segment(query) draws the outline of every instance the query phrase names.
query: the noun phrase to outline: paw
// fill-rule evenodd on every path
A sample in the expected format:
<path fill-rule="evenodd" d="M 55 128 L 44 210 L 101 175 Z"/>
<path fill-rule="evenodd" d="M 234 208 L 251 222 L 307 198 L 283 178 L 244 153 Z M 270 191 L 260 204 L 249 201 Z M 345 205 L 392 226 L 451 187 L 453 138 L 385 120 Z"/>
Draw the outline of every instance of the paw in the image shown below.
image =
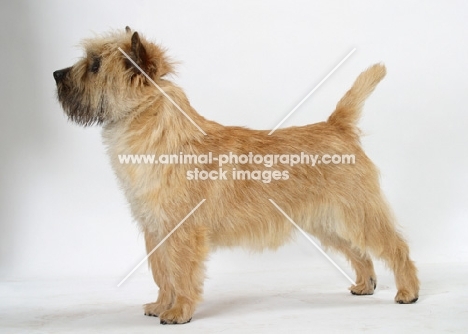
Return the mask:
<path fill-rule="evenodd" d="M 179 307 L 174 307 L 164 312 L 163 312 L 159 315 L 161 324 L 184 324 L 190 322 L 192 318 L 192 314 L 185 314 L 188 312 L 183 312 L 183 308 Z"/>
<path fill-rule="evenodd" d="M 373 294 L 376 287 L 376 279 L 375 279 L 371 277 L 367 281 L 359 283 L 359 284 L 351 286 L 349 289 L 352 294 L 355 295 L 371 295 Z"/>
<path fill-rule="evenodd" d="M 163 305 L 159 303 L 155 302 L 153 303 L 149 303 L 144 305 L 144 314 L 147 316 L 152 316 L 157 317 L 162 313 L 170 308 L 170 305 Z"/>
<path fill-rule="evenodd" d="M 396 297 L 395 295 L 395 302 L 399 303 L 400 304 L 409 304 L 414 303 L 418 300 L 418 296 L 417 293 L 410 293 L 409 291 L 405 290 L 399 290 L 397 293 Z"/>

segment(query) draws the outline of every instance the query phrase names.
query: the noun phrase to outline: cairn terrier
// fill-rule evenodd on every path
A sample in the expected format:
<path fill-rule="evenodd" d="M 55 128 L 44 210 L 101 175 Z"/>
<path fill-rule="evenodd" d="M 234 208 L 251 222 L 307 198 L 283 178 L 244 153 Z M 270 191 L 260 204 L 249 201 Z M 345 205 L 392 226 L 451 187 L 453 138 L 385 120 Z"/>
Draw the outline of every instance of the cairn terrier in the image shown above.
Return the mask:
<path fill-rule="evenodd" d="M 397 230 L 393 216 L 380 188 L 378 170 L 362 150 L 357 124 L 364 102 L 387 72 L 384 65 L 376 64 L 360 74 L 351 88 L 339 101 L 335 110 L 326 121 L 309 125 L 279 129 L 270 135 L 268 131 L 221 125 L 198 114 L 190 104 L 183 90 L 167 79 L 167 75 L 173 73 L 173 65 L 163 49 L 127 27 L 125 31 L 115 32 L 84 41 L 85 56 L 72 66 L 53 73 L 57 85 L 58 99 L 69 119 L 82 126 L 102 125 L 103 137 L 114 170 L 129 202 L 133 216 L 144 233 L 152 273 L 159 290 L 156 302 L 144 305 L 144 314 L 159 317 L 162 324 L 189 323 L 202 296 L 204 277 L 204 264 L 210 251 L 218 247 L 241 246 L 256 250 L 275 249 L 289 240 L 296 229 L 278 208 L 282 209 L 297 225 L 320 240 L 323 246 L 343 253 L 356 272 L 356 284 L 349 287 L 353 295 L 369 295 L 374 293 L 377 281 L 370 255 L 383 260 L 394 273 L 397 290 L 395 301 L 402 304 L 413 303 L 418 299 L 419 285 L 416 267 L 410 258 L 408 245 Z M 121 158 L 125 156 L 153 155 L 160 158 L 152 163 L 124 163 Z M 329 163 L 344 156 L 353 157 L 353 163 Z M 171 235 L 153 252 L 156 247 L 172 230 Z M 188 215 L 198 205 L 197 210 Z"/>

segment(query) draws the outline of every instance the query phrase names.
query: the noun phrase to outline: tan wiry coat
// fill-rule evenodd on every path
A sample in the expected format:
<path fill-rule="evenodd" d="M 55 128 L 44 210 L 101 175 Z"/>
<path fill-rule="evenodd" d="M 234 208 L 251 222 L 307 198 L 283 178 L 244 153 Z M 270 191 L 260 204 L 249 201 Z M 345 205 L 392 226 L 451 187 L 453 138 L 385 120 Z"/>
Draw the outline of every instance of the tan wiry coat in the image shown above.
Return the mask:
<path fill-rule="evenodd" d="M 149 258 L 155 282 L 160 288 L 157 302 L 145 305 L 145 314 L 159 316 L 162 323 L 182 323 L 190 321 L 197 303 L 201 300 L 204 277 L 204 263 L 210 251 L 220 246 L 242 246 L 256 250 L 279 247 L 290 239 L 294 227 L 272 203 L 270 198 L 289 215 L 300 227 L 318 238 L 323 245 L 343 253 L 356 271 L 356 284 L 349 288 L 354 295 L 372 294 L 377 283 L 370 254 L 381 259 L 394 271 L 398 291 L 395 300 L 400 303 L 412 303 L 418 299 L 419 285 L 416 269 L 409 257 L 408 246 L 396 229 L 393 216 L 380 190 L 378 170 L 362 150 L 356 125 L 364 102 L 385 74 L 385 66 L 377 64 L 364 71 L 339 103 L 327 121 L 310 125 L 280 129 L 273 133 L 239 127 L 224 126 L 204 118 L 194 110 L 181 89 L 163 77 L 172 71 L 172 65 L 161 48 L 128 31 L 123 33 L 118 32 L 84 42 L 86 57 L 72 67 L 53 73 L 57 82 L 59 100 L 71 120 L 83 125 L 102 124 L 104 140 L 114 169 L 130 204 L 133 216 L 144 232 L 148 253 L 202 200 L 206 200 Z M 215 157 L 224 154 L 280 154 L 355 155 L 355 164 L 300 164 L 293 166 L 279 163 L 269 167 L 259 164 L 228 163 L 221 167 L 227 171 L 227 180 L 187 180 L 187 172 L 195 170 L 219 171 L 219 164 L 121 164 L 118 155 L 209 154 Z M 252 171 L 278 170 L 287 173 L 287 178 L 266 183 L 259 180 L 233 180 L 233 170 Z M 200 131 L 128 61 L 118 48 L 122 48 L 206 134 Z"/>

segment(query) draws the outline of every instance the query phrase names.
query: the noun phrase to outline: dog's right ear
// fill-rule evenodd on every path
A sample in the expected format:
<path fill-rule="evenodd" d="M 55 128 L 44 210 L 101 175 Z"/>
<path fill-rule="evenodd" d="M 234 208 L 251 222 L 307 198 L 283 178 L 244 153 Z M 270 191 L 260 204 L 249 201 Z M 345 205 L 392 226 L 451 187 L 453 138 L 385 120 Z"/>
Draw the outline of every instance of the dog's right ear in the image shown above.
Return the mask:
<path fill-rule="evenodd" d="M 130 27 L 128 26 L 126 26 L 125 29 L 126 33 L 128 34 L 132 32 Z"/>

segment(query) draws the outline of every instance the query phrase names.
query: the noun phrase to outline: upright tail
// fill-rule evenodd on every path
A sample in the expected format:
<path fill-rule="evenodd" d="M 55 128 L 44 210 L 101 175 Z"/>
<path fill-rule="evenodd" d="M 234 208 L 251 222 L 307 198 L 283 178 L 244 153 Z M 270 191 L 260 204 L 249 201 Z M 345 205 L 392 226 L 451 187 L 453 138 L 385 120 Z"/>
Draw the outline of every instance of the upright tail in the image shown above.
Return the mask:
<path fill-rule="evenodd" d="M 365 101 L 375 88 L 379 82 L 383 79 L 386 74 L 386 69 L 384 65 L 380 64 L 375 64 L 360 74 L 351 88 L 341 99 L 338 103 L 335 110 L 329 117 L 327 122 L 339 128 L 344 131 L 358 134 L 356 124 L 360 117 L 361 111 Z"/>

